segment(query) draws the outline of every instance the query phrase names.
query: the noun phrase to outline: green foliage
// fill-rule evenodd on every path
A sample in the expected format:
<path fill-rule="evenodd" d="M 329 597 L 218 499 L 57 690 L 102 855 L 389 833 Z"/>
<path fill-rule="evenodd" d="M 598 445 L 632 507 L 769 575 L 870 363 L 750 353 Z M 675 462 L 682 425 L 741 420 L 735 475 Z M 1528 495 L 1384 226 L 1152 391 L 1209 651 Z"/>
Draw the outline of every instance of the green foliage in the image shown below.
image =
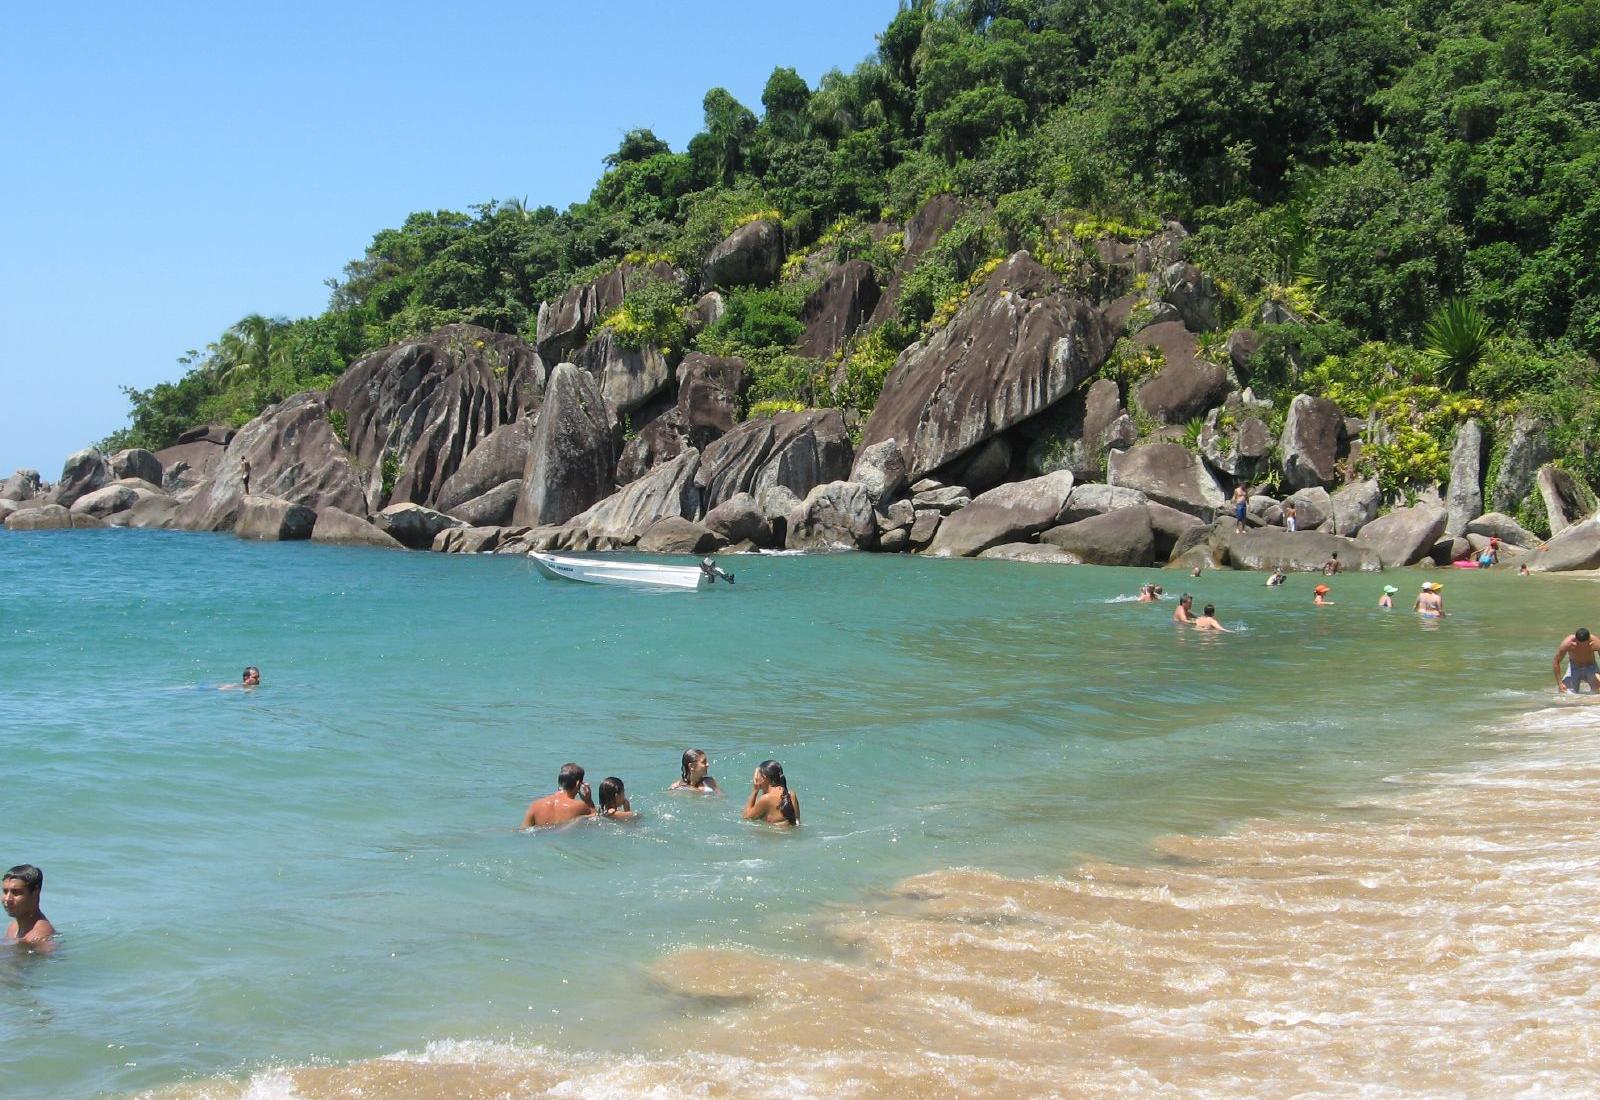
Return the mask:
<path fill-rule="evenodd" d="M 1491 337 L 1490 324 L 1481 311 L 1469 301 L 1454 297 L 1437 309 L 1424 328 L 1423 345 L 1438 361 L 1436 372 L 1442 385 L 1457 390 L 1464 388 L 1471 372 L 1484 357 Z"/>
<path fill-rule="evenodd" d="M 1435 364 L 1427 354 L 1408 347 L 1374 341 L 1363 344 L 1347 355 L 1329 355 L 1303 373 L 1299 382 L 1306 390 L 1334 400 L 1347 414 L 1365 417 L 1377 401 L 1398 388 L 1424 386 L 1434 380 Z"/>
<path fill-rule="evenodd" d="M 393 451 L 385 451 L 380 466 L 381 492 L 383 499 L 387 500 L 392 493 L 402 471 L 400 459 Z"/>
<path fill-rule="evenodd" d="M 327 416 L 328 423 L 340 445 L 348 449 L 349 443 L 347 413 L 341 409 L 331 409 Z"/>
<path fill-rule="evenodd" d="M 787 284 L 771 289 L 740 288 L 727 293 L 725 313 L 702 336 L 699 343 L 701 350 L 724 355 L 748 355 L 753 350 L 767 348 L 785 348 L 797 342 L 804 331 L 799 317 L 804 305 L 804 295 L 796 285 Z"/>
<path fill-rule="evenodd" d="M 835 398 L 841 406 L 855 409 L 864 417 L 871 413 L 882 391 L 885 381 L 896 362 L 902 347 L 895 343 L 892 331 L 886 326 L 879 326 L 854 341 L 843 361 L 842 379 L 835 391 Z"/>
<path fill-rule="evenodd" d="M 686 296 L 678 282 L 668 279 L 649 279 L 628 294 L 619 307 L 602 321 L 602 325 L 612 330 L 617 340 L 622 346 L 635 349 L 650 346 L 660 349 L 663 355 L 672 356 L 682 350 L 686 341 Z"/>
<path fill-rule="evenodd" d="M 1485 414 L 1482 401 L 1453 395 L 1434 385 L 1412 385 L 1387 392 L 1372 403 L 1372 414 L 1379 428 L 1375 440 L 1363 452 L 1362 460 L 1386 493 L 1403 493 L 1424 485 L 1444 483 L 1448 478 L 1453 433 L 1462 421 Z"/>

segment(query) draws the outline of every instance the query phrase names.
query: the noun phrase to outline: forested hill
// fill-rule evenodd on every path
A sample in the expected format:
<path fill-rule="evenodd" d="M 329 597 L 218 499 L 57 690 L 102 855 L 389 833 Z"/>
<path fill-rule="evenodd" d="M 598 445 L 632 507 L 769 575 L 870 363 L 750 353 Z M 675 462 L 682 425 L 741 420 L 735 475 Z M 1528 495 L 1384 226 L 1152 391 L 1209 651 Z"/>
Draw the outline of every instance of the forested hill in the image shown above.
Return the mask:
<path fill-rule="evenodd" d="M 322 315 L 292 321 L 249 315 L 191 359 L 180 381 L 130 393 L 132 422 L 108 444 L 160 448 L 198 421 L 243 422 L 293 392 L 326 386 L 362 353 L 460 321 L 534 340 L 539 305 L 629 259 L 668 261 L 692 280 L 711 247 L 735 227 L 764 217 L 780 219 L 791 262 L 773 287 L 731 291 L 725 317 L 700 333 L 684 326 L 682 285 L 666 280 L 636 292 L 613 322 L 643 341 L 742 357 L 751 365 L 754 402 L 870 407 L 896 354 L 944 318 L 973 276 L 1020 247 L 1043 262 L 1097 236 L 1136 237 L 1173 218 L 1190 230 L 1185 253 L 1223 289 L 1223 336 L 1230 321 L 1255 325 L 1256 392 L 1283 403 L 1297 389 L 1328 393 L 1356 415 L 1404 387 L 1476 401 L 1492 416 L 1532 402 L 1550 417 L 1560 459 L 1592 481 L 1600 474 L 1592 356 L 1600 352 L 1600 0 L 954 0 L 904 3 L 867 59 L 810 87 L 792 69 L 774 69 L 758 104 L 743 104 L 719 87 L 704 96 L 704 130 L 677 152 L 645 130 L 631 131 L 605 163 L 589 199 L 564 211 L 491 201 L 464 212 L 420 212 L 374 237 L 364 256 L 348 264 Z M 903 222 L 937 193 L 958 198 L 961 217 L 903 278 L 893 308 L 824 361 L 802 355 L 800 312 L 814 276 L 803 257 L 862 258 L 889 279 L 899 238 L 875 226 Z M 1391 485 L 1439 478 L 1445 457 L 1423 423 L 1415 443 L 1380 472 Z"/>

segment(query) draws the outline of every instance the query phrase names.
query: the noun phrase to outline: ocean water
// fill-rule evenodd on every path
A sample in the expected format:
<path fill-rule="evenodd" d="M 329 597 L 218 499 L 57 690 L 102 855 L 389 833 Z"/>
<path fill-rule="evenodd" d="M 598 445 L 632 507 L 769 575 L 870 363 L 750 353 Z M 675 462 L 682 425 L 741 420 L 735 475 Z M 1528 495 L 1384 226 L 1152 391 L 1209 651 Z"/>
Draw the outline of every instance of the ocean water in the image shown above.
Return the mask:
<path fill-rule="evenodd" d="M 0 536 L 0 754 L 7 764 L 0 863 L 35 862 L 46 870 L 45 909 L 64 934 L 51 958 L 0 952 L 0 1075 L 6 1097 L 172 1096 L 893 1095 L 1012 1092 L 1026 1073 L 1040 1095 L 1592 1094 L 1600 1046 L 1600 860 L 1591 813 L 1600 785 L 1599 710 L 1551 705 L 1550 653 L 1597 605 L 1589 581 L 1451 571 L 1443 624 L 1374 607 L 1385 577 L 1336 577 L 1333 607 L 1313 607 L 1308 576 L 1268 590 L 1254 574 L 1181 574 L 865 556 L 727 558 L 739 584 L 698 594 L 635 592 L 546 581 L 521 560 L 245 543 L 227 537 L 111 530 Z M 567 760 L 625 779 L 641 821 L 523 833 L 520 814 Z M 752 768 L 768 756 L 783 761 L 806 819 L 794 833 L 739 822 Z M 1170 624 L 1171 606 L 1127 601 L 1146 578 L 1215 602 L 1234 635 L 1205 637 Z M 689 745 L 706 749 L 727 799 L 665 794 Z M 258 692 L 217 691 L 248 663 L 263 669 Z M 1420 575 L 1399 573 L 1405 607 Z"/>

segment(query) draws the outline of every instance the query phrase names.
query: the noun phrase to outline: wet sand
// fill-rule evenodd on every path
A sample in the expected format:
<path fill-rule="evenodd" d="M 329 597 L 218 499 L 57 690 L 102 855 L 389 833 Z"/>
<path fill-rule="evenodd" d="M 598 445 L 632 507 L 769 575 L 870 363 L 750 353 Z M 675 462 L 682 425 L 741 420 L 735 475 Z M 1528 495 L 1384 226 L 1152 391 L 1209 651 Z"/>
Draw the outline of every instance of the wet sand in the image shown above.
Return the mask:
<path fill-rule="evenodd" d="M 658 961 L 649 980 L 682 1002 L 683 1018 L 658 1037 L 656 1053 L 623 1058 L 486 1042 L 454 1042 L 354 1065 L 268 1071 L 243 1085 L 213 1082 L 163 1094 L 183 1097 L 322 1098 L 659 1097 L 1346 1097 L 1596 1096 L 1600 1080 L 1600 708 L 1558 707 L 1531 716 L 1494 743 L 1490 759 L 1455 772 L 1395 778 L 1392 795 L 1315 819 L 1254 821 L 1222 837 L 1167 837 L 1148 867 L 1086 863 L 1065 878 L 1021 880 L 963 868 L 909 878 L 871 908 L 827 917 L 842 956 L 830 960 L 766 957 L 735 949 L 682 949 Z"/>

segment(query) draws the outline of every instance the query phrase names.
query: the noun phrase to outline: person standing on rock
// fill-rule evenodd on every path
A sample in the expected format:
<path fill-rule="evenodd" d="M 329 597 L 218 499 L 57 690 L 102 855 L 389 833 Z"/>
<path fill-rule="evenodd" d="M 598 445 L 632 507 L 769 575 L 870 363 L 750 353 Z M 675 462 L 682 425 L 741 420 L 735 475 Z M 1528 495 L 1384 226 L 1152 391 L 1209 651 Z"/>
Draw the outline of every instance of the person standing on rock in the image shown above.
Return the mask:
<path fill-rule="evenodd" d="M 244 496 L 250 496 L 250 487 L 251 463 L 246 459 L 241 461 L 241 475 L 242 491 Z"/>
<path fill-rule="evenodd" d="M 1291 501 L 1286 501 L 1283 506 L 1282 514 L 1285 527 L 1288 532 L 1292 533 L 1296 531 L 1297 516 L 1296 515 L 1296 505 Z"/>
<path fill-rule="evenodd" d="M 1208 603 L 1204 608 L 1201 616 L 1194 621 L 1195 628 L 1200 631 L 1229 633 L 1233 632 L 1222 625 L 1215 615 L 1215 606 Z"/>
<path fill-rule="evenodd" d="M 1236 486 L 1232 500 L 1236 525 L 1236 534 L 1244 534 L 1246 529 L 1246 519 L 1248 508 L 1248 499 L 1243 486 Z"/>
<path fill-rule="evenodd" d="M 595 813 L 595 806 L 589 785 L 584 780 L 584 769 L 575 763 L 568 763 L 562 766 L 558 775 L 558 791 L 529 803 L 522 825 L 523 829 L 562 824 Z"/>
<path fill-rule="evenodd" d="M 1600 644 L 1596 643 L 1587 627 L 1581 627 L 1564 639 L 1556 653 L 1553 666 L 1559 694 L 1565 694 L 1568 690 L 1577 695 L 1580 685 L 1587 683 L 1592 693 L 1600 691 Z M 1568 674 L 1563 678 L 1561 668 L 1564 657 L 1568 663 Z"/>
<path fill-rule="evenodd" d="M 1196 620 L 1192 612 L 1193 596 L 1184 592 L 1180 597 L 1178 605 L 1173 614 L 1173 621 L 1183 625 L 1193 625 Z"/>

